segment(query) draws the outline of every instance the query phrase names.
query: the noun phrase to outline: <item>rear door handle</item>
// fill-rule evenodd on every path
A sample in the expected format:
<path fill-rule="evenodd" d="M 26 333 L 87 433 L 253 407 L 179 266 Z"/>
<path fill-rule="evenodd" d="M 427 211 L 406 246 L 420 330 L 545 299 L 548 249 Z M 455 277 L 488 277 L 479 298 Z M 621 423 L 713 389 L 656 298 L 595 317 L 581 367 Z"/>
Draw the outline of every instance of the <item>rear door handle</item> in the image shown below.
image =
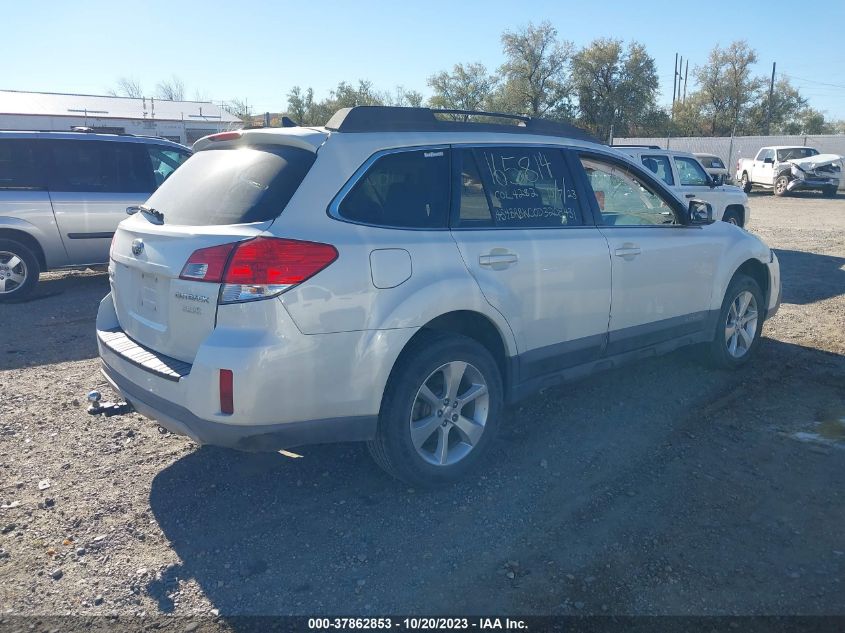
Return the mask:
<path fill-rule="evenodd" d="M 695 194 L 689 193 L 690 194 L 685 194 L 685 196 L 687 199 L 691 199 L 695 197 Z"/>
<path fill-rule="evenodd" d="M 495 249 L 487 254 L 479 255 L 479 265 L 493 268 L 495 270 L 506 268 L 518 261 L 518 257 L 516 253 L 509 252 L 502 249 Z"/>
<path fill-rule="evenodd" d="M 616 248 L 614 252 L 615 256 L 630 260 L 642 253 L 641 252 L 641 249 L 638 245 L 630 243 L 625 243 L 620 247 Z"/>

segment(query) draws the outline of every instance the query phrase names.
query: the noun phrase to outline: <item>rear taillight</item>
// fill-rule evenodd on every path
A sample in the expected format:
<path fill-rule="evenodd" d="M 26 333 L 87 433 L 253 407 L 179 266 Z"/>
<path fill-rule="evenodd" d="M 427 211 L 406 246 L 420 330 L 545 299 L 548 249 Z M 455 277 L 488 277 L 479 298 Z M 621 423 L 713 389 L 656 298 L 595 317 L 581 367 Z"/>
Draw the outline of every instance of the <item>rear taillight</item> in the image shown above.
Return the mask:
<path fill-rule="evenodd" d="M 254 239 L 197 250 L 191 256 L 183 268 L 179 278 L 189 280 L 223 283 L 219 303 L 231 303 L 266 298 L 277 295 L 315 275 L 338 258 L 337 249 L 327 244 L 287 239 L 258 237 Z"/>
<path fill-rule="evenodd" d="M 221 412 L 225 414 L 231 414 L 234 412 L 233 399 L 233 374 L 232 370 L 226 369 L 219 369 L 219 386 L 220 408 Z"/>
<path fill-rule="evenodd" d="M 181 271 L 179 278 L 189 280 L 221 283 L 226 265 L 232 252 L 236 246 L 236 242 L 200 249 L 193 253 Z"/>

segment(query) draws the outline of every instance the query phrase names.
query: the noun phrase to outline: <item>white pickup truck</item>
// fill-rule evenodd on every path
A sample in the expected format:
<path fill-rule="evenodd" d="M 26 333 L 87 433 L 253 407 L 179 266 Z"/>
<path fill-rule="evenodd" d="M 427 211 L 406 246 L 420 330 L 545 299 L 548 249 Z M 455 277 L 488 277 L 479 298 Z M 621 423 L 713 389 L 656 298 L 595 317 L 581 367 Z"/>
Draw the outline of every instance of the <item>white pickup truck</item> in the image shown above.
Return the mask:
<path fill-rule="evenodd" d="M 754 186 L 772 190 L 776 196 L 783 196 L 790 192 L 800 190 L 820 190 L 825 196 L 835 197 L 839 185 L 842 169 L 842 157 L 834 154 L 821 154 L 815 148 L 799 146 L 771 146 L 761 148 L 754 159 L 738 159 L 736 167 L 736 181 L 740 183 L 744 191 L 749 194 Z"/>
<path fill-rule="evenodd" d="M 713 218 L 744 227 L 748 225 L 750 218 L 750 208 L 748 204 L 748 197 L 739 187 L 727 185 L 717 185 L 708 174 L 696 156 L 687 152 L 662 149 L 656 146 L 614 145 L 615 148 L 629 155 L 649 169 L 669 187 L 681 199 L 687 202 L 695 197 L 711 204 L 713 211 Z"/>

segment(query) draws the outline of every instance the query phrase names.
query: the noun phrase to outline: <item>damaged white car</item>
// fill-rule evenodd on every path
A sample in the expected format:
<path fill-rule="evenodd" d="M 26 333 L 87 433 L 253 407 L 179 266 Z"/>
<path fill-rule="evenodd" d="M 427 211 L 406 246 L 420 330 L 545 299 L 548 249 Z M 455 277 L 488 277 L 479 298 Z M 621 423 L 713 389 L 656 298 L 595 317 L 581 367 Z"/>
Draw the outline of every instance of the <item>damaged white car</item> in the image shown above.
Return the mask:
<path fill-rule="evenodd" d="M 799 146 L 772 146 L 762 148 L 754 159 L 741 159 L 737 160 L 736 178 L 747 194 L 755 187 L 771 188 L 776 196 L 783 196 L 790 192 L 802 190 L 817 190 L 829 197 L 835 197 L 839 186 L 842 170 L 843 157 L 835 154 L 822 154 L 815 148 Z"/>

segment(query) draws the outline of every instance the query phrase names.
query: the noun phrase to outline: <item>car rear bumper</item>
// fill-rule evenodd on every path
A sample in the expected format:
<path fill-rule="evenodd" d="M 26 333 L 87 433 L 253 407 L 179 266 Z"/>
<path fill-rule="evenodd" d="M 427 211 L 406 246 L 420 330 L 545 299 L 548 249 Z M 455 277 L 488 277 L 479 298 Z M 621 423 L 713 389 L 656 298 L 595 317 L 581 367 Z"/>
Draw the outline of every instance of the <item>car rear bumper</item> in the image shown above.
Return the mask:
<path fill-rule="evenodd" d="M 196 442 L 248 451 L 271 451 L 311 444 L 369 440 L 375 436 L 377 416 L 358 416 L 290 422 L 258 426 L 231 425 L 203 419 L 193 414 L 186 408 L 168 401 L 146 390 L 129 380 L 103 360 L 102 373 L 111 386 L 117 391 L 141 414 L 156 421 L 171 432 L 189 437 Z"/>
<path fill-rule="evenodd" d="M 97 341 L 105 378 L 142 414 L 157 421 L 172 432 L 189 436 L 197 442 L 249 450 L 272 450 L 306 444 L 368 440 L 374 437 L 383 392 L 396 357 L 417 329 L 410 328 L 304 335 L 298 330 L 280 301 L 274 299 L 222 306 L 218 309 L 216 327 L 201 343 L 191 361 L 174 359 L 132 340 L 121 328 L 110 294 L 101 303 L 97 318 Z M 233 372 L 233 413 L 224 414 L 220 396 L 220 369 Z"/>

